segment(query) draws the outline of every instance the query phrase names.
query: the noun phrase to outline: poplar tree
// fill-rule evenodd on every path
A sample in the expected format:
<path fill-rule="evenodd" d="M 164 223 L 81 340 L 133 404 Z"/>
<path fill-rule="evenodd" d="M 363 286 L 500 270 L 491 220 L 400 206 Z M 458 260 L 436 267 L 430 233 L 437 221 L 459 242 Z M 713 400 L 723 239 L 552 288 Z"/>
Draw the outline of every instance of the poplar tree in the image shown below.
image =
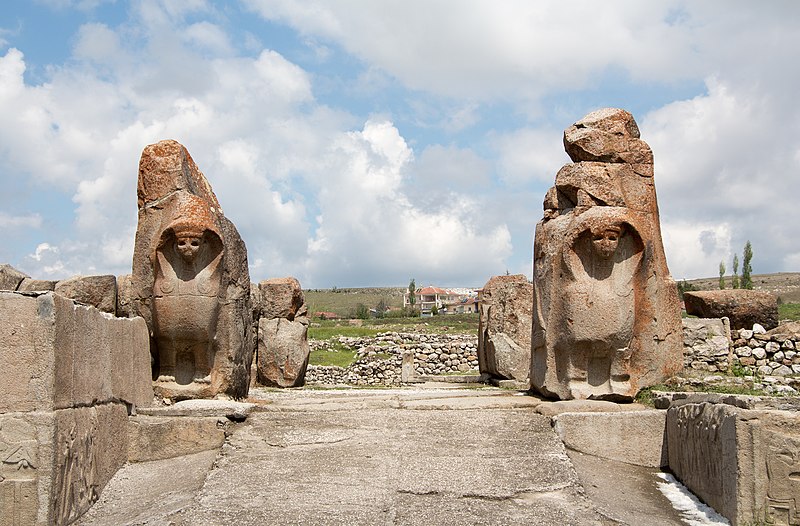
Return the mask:
<path fill-rule="evenodd" d="M 752 289 L 753 287 L 751 275 L 752 271 L 751 261 L 753 256 L 752 247 L 750 241 L 748 240 L 745 245 L 743 255 L 743 259 L 741 283 L 741 288 L 746 289 Z"/>
<path fill-rule="evenodd" d="M 725 289 L 725 282 L 724 275 L 725 277 L 726 267 L 724 261 L 720 261 L 719 266 L 719 289 L 721 290 Z"/>
<path fill-rule="evenodd" d="M 740 285 L 738 272 L 739 268 L 739 261 L 738 254 L 734 254 L 733 259 L 732 268 L 733 266 L 732 285 L 732 289 L 738 289 Z"/>

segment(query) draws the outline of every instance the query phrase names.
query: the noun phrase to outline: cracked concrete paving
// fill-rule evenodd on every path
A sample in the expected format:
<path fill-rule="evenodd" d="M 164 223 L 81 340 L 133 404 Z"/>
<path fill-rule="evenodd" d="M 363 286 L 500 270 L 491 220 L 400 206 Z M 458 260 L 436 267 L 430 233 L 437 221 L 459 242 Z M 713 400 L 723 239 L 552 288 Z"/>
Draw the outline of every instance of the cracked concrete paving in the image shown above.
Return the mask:
<path fill-rule="evenodd" d="M 106 489 L 100 501 L 80 523 L 85 526 L 102 524 L 191 525 L 255 524 L 330 525 L 378 524 L 407 525 L 571 524 L 576 525 L 634 524 L 606 512 L 608 506 L 598 505 L 585 491 L 564 447 L 551 428 L 550 419 L 533 411 L 539 400 L 499 389 L 416 389 L 331 391 L 294 390 L 274 392 L 256 390 L 253 394 L 261 409 L 236 426 L 210 469 L 204 461 L 176 463 L 178 459 L 150 462 L 150 477 L 160 478 L 166 470 L 184 469 L 186 484 L 183 499 L 148 486 L 146 466 L 134 465 L 124 468 Z M 120 476 L 131 482 L 129 470 L 137 468 L 136 487 L 128 490 L 126 499 L 133 502 L 126 521 L 116 495 L 126 491 L 117 484 Z M 197 483 L 198 474 L 205 474 L 201 488 Z"/>

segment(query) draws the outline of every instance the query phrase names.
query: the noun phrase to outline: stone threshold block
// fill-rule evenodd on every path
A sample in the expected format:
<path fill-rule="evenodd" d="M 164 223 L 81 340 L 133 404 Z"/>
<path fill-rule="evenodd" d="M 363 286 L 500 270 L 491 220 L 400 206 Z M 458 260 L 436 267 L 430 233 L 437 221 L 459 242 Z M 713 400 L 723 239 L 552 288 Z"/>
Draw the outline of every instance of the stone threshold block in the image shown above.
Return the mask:
<path fill-rule="evenodd" d="M 667 434 L 669 466 L 678 479 L 701 499 L 731 521 L 732 526 L 752 524 L 800 525 L 800 412 L 770 409 L 747 409 L 724 403 L 703 402 L 695 403 L 688 400 L 673 402 L 667 413 Z"/>

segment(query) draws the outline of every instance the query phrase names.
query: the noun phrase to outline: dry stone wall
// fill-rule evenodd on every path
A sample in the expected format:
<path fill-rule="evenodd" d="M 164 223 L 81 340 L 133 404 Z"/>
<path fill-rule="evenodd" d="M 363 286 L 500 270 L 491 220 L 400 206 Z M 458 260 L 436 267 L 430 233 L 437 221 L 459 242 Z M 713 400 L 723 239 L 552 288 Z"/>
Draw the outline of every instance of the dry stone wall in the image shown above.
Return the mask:
<path fill-rule="evenodd" d="M 727 318 L 686 318 L 682 319 L 684 343 L 684 368 L 687 370 L 728 373 L 733 357 L 730 335 L 730 325 Z"/>
<path fill-rule="evenodd" d="M 357 353 L 356 361 L 347 368 L 331 366 L 320 366 L 310 365 L 306 373 L 306 383 L 369 385 L 401 385 L 403 354 L 413 355 L 413 371 L 416 376 L 475 372 L 478 368 L 477 336 L 460 334 L 456 335 L 437 335 L 389 332 L 380 334 L 373 338 L 359 337 L 361 338 L 341 337 L 336 340 L 340 345 L 353 350 Z M 333 344 L 329 341 L 310 340 L 311 351 L 333 349 Z"/>
<path fill-rule="evenodd" d="M 733 363 L 739 366 L 743 372 L 750 374 L 781 376 L 800 375 L 800 324 L 793 324 L 783 325 L 772 331 L 766 332 L 762 326 L 756 324 L 753 329 L 741 329 L 734 332 L 736 337 L 733 343 Z"/>

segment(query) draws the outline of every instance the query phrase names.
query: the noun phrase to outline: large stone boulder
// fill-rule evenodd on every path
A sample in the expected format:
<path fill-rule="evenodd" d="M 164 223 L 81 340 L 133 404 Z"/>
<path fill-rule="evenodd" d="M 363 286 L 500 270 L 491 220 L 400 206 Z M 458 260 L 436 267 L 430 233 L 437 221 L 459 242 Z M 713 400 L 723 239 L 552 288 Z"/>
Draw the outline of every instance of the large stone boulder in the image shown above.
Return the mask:
<path fill-rule="evenodd" d="M 291 277 L 265 280 L 259 283 L 262 312 L 258 328 L 257 373 L 257 382 L 262 385 L 274 387 L 296 387 L 304 384 L 310 351 L 307 339 L 309 321 L 307 308 L 299 281 Z"/>
<path fill-rule="evenodd" d="M 480 312 L 479 320 L 478 355 L 480 372 L 499 379 L 516 380 L 527 385 L 529 379 L 530 369 L 533 286 L 524 275 L 494 276 L 481 289 L 479 300 Z"/>
<path fill-rule="evenodd" d="M 226 218 L 210 185 L 183 146 L 175 141 L 167 140 L 145 147 L 139 164 L 138 195 L 139 212 L 130 289 L 130 311 L 145 318 L 151 333 L 156 393 L 162 396 L 177 399 L 214 397 L 220 395 L 241 398 L 247 395 L 252 355 L 250 285 L 246 248 L 234 225 Z"/>
<path fill-rule="evenodd" d="M 16 291 L 18 287 L 24 279 L 31 277 L 21 272 L 8 264 L 0 264 L 0 290 L 12 291 Z"/>
<path fill-rule="evenodd" d="M 93 306 L 104 312 L 115 314 L 117 306 L 117 290 L 116 277 L 112 275 L 98 275 L 94 276 L 77 276 L 57 282 L 54 288 L 55 293 L 71 299 L 82 304 Z"/>
<path fill-rule="evenodd" d="M 741 289 L 725 289 L 727 290 L 693 291 L 683 293 L 686 313 L 706 318 L 714 318 L 729 317 L 732 330 L 744 329 L 751 329 L 756 322 L 767 329 L 775 328 L 778 324 L 778 314 L 777 297 L 770 292 Z"/>
<path fill-rule="evenodd" d="M 533 388 L 544 395 L 563 399 L 584 398 L 630 400 L 641 388 L 660 383 L 682 369 L 682 334 L 679 303 L 664 255 L 653 174 L 652 154 L 648 145 L 640 139 L 638 127 L 630 113 L 619 109 L 604 109 L 589 114 L 564 132 L 565 149 L 574 162 L 566 165 L 557 173 L 554 186 L 545 195 L 543 219 L 537 224 L 534 245 L 534 290 L 531 383 Z"/>

